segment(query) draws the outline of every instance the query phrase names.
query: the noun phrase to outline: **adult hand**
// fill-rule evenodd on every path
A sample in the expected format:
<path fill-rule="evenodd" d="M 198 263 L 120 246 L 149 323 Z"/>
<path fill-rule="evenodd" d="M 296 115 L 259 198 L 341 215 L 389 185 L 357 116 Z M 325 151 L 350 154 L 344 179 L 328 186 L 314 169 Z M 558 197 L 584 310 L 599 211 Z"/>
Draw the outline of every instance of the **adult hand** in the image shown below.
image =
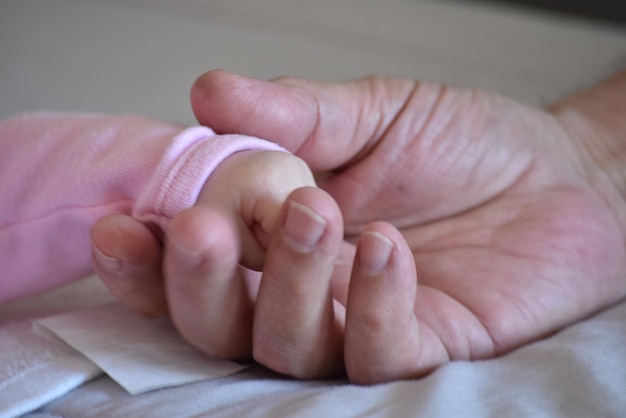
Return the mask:
<path fill-rule="evenodd" d="M 287 284 L 297 281 L 301 259 L 283 259 L 283 268 L 271 277 L 277 300 L 289 300 L 292 314 L 255 316 L 253 341 L 255 358 L 275 370 L 301 376 L 321 375 L 333 362 L 317 362 L 315 354 L 302 355 L 303 328 L 316 331 L 345 326 L 343 349 L 346 373 L 354 382 L 373 382 L 417 376 L 450 360 L 484 358 L 502 353 L 550 333 L 622 298 L 625 294 L 624 203 L 614 183 L 607 179 L 605 167 L 588 150 L 605 147 L 600 136 L 577 135 L 593 124 L 532 109 L 492 94 L 387 78 L 369 78 L 341 84 L 323 84 L 290 79 L 263 82 L 214 71 L 199 78 L 192 91 L 192 103 L 198 120 L 220 132 L 237 132 L 271 139 L 290 149 L 321 174 L 319 183 L 339 204 L 347 232 L 359 241 L 348 297 L 334 296 L 346 306 L 345 325 L 312 310 L 310 301 L 315 282 L 305 291 L 295 292 Z M 320 276 L 326 278 L 330 255 L 321 253 L 318 260 L 327 260 Z M 268 256 L 280 260 L 281 248 L 270 249 Z M 319 352 L 318 358 L 337 348 L 333 347 Z"/>

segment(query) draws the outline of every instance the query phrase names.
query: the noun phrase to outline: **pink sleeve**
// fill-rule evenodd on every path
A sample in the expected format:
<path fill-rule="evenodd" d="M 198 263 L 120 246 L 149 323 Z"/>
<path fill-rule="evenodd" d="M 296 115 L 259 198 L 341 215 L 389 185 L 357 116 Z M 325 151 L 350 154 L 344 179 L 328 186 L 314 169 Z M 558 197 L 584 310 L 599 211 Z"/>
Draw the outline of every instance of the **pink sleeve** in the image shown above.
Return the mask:
<path fill-rule="evenodd" d="M 142 221 L 153 222 L 165 229 L 169 220 L 178 212 L 193 205 L 205 181 L 219 163 L 237 151 L 253 149 L 283 149 L 274 144 L 255 138 L 237 135 L 219 136 L 206 127 L 187 127 L 135 116 L 108 116 L 85 114 L 57 114 L 43 113 L 22 115 L 0 122 L 0 303 L 83 277 L 91 272 L 89 232 L 95 221 L 105 215 L 117 213 L 131 214 Z"/>

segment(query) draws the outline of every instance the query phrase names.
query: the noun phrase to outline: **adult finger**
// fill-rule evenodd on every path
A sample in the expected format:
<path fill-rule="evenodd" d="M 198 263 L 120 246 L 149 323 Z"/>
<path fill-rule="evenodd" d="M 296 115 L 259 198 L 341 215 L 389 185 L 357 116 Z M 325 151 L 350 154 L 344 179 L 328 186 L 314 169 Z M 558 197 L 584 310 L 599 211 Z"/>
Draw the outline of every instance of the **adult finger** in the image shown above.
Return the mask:
<path fill-rule="evenodd" d="M 165 250 L 164 273 L 171 317 L 177 329 L 187 341 L 209 355 L 226 358 L 251 358 L 252 301 L 256 288 L 252 277 L 247 278 L 240 270 L 238 263 L 240 255 L 240 246 L 237 230 L 234 221 L 225 214 L 204 206 L 195 206 L 176 215 L 169 225 Z"/>
<path fill-rule="evenodd" d="M 165 296 L 161 268 L 162 249 L 159 241 L 149 228 L 142 223 L 127 215 L 111 215 L 98 220 L 91 230 L 92 256 L 95 271 L 114 296 L 127 305 L 144 314 L 152 316 L 161 316 L 167 314 L 167 304 Z"/>
<path fill-rule="evenodd" d="M 343 239 L 342 222 L 338 207 L 326 193 L 317 188 L 302 188 L 293 192 L 288 198 L 278 219 L 275 232 L 271 239 L 256 306 L 253 333 L 253 354 L 256 361 L 278 372 L 300 378 L 316 378 L 336 374 L 343 370 L 342 354 L 343 312 L 337 311 L 338 305 L 333 302 L 331 284 L 333 272 Z"/>
<path fill-rule="evenodd" d="M 389 224 L 378 222 L 368 226 L 359 238 L 346 310 L 345 351 L 345 365 L 348 376 L 354 383 L 369 384 L 420 376 L 449 360 L 446 350 L 440 340 L 427 325 L 419 321 L 415 313 L 416 300 L 418 288 L 413 255 L 399 232 Z"/>
<path fill-rule="evenodd" d="M 412 80 L 395 78 L 373 77 L 342 83 L 325 83 L 283 78 L 273 81 L 260 81 L 217 70 L 205 73 L 195 81 L 190 93 L 192 107 L 198 121 L 222 133 L 240 133 L 263 138 L 279 143 L 305 160 L 313 170 L 333 170 L 368 152 L 395 121 L 416 88 L 417 83 Z"/>

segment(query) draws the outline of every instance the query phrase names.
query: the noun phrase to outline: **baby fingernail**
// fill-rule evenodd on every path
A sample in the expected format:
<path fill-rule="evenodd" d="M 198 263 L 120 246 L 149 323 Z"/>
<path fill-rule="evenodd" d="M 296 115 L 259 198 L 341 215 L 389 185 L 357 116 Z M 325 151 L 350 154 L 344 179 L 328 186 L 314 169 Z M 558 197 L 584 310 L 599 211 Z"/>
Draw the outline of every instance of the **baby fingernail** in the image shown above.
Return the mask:
<path fill-rule="evenodd" d="M 382 234 L 375 231 L 368 231 L 363 233 L 360 239 L 360 251 L 359 264 L 361 271 L 369 275 L 377 275 L 383 272 L 389 261 L 393 249 L 393 245 L 392 241 Z"/>
<path fill-rule="evenodd" d="M 301 204 L 294 202 L 290 202 L 287 211 L 284 229 L 284 235 L 288 242 L 297 250 L 303 252 L 307 252 L 315 248 L 319 242 L 327 226 L 327 221 L 309 208 Z"/>
<path fill-rule="evenodd" d="M 108 256 L 101 252 L 97 247 L 93 246 L 93 256 L 99 266 L 104 270 L 108 272 L 119 272 L 122 268 L 122 261 L 116 258 Z"/>

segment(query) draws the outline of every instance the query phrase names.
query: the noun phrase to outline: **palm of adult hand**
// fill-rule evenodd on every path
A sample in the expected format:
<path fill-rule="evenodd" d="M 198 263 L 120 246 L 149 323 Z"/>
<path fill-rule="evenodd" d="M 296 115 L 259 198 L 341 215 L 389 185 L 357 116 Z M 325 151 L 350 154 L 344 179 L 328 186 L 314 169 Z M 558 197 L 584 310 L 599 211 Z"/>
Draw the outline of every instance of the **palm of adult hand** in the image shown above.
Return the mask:
<path fill-rule="evenodd" d="M 482 358 L 501 353 L 551 332 L 621 298 L 626 293 L 624 244 L 611 193 L 588 180 L 579 154 L 565 130 L 552 116 L 495 96 L 470 90 L 455 90 L 398 79 L 371 78 L 337 85 L 288 80 L 261 82 L 214 71 L 200 78 L 191 94 L 197 119 L 221 132 L 236 132 L 274 140 L 304 159 L 312 169 L 324 172 L 322 185 L 338 203 L 348 235 L 360 234 L 351 278 L 344 263 L 333 268 L 343 225 L 334 201 L 307 189 L 295 197 L 330 221 L 321 248 L 303 258 L 278 245 L 271 252 L 270 275 L 262 280 L 267 290 L 261 308 L 248 299 L 246 286 L 256 288 L 261 280 L 258 274 L 248 277 L 232 271 L 238 249 L 218 241 L 209 264 L 211 272 L 193 270 L 189 273 L 202 275 L 203 290 L 183 290 L 225 303 L 190 305 L 186 296 L 179 299 L 190 309 L 182 322 L 189 325 L 187 337 L 215 354 L 246 356 L 252 349 L 268 367 L 304 378 L 328 374 L 337 364 L 337 352 L 343 350 L 346 371 L 354 382 L 370 383 L 419 375 L 449 360 Z M 362 251 L 377 233 L 385 236 L 395 247 L 384 273 L 372 277 L 360 270 L 372 251 Z M 327 288 L 329 274 L 333 275 L 333 296 L 346 307 L 345 328 L 334 334 Z M 199 217 L 201 225 L 231 225 L 209 211 Z M 239 330 L 216 342 L 207 323 L 215 329 Z M 249 306 L 232 314 L 227 324 L 220 317 L 233 306 Z M 212 231 L 198 235 L 236 236 L 233 230 Z M 353 248 L 343 244 L 343 256 L 352 256 Z M 211 307 L 201 321 L 197 313 Z M 371 222 L 385 220 L 392 225 Z M 231 295 L 240 295 L 239 304 Z"/>
<path fill-rule="evenodd" d="M 421 337 L 408 366 L 419 373 L 428 370 L 443 359 L 468 359 L 483 358 L 507 351 L 555 330 L 617 300 L 626 292 L 623 280 L 626 259 L 622 237 L 615 218 L 603 200 L 566 159 L 571 143 L 565 132 L 549 115 L 488 94 L 470 91 L 440 90 L 432 92 L 416 92 L 368 154 L 326 180 L 324 186 L 337 200 L 344 215 L 347 230 L 356 232 L 373 220 L 383 219 L 397 226 L 414 254 L 418 285 L 414 311 Z"/>
<path fill-rule="evenodd" d="M 497 96 L 473 90 L 452 89 L 407 80 L 375 77 L 337 84 L 288 79 L 260 82 L 217 71 L 200 76 L 192 90 L 192 104 L 199 121 L 224 132 L 240 132 L 277 141 L 305 160 L 315 170 L 322 171 L 321 186 L 339 203 L 347 234 L 354 236 L 365 230 L 387 233 L 397 250 L 380 282 L 353 272 L 348 298 L 338 297 L 347 307 L 344 356 L 349 378 L 359 382 L 376 382 L 421 374 L 450 359 L 481 358 L 504 352 L 553 331 L 623 297 L 626 256 L 618 220 L 607 204 L 615 191 L 597 190 L 587 180 L 580 153 L 564 128 L 553 116 Z M 371 222 L 385 220 L 400 230 L 401 237 L 392 229 Z"/>
<path fill-rule="evenodd" d="M 624 293 L 623 285 L 620 281 L 623 273 L 624 253 L 620 239 L 606 211 L 593 195 L 583 190 L 556 186 L 548 190 L 502 196 L 480 208 L 459 216 L 422 227 L 404 228 L 402 232 L 415 256 L 418 284 L 415 311 L 417 318 L 437 335 L 451 359 L 480 358 L 503 352 L 553 331 L 614 301 Z"/>

